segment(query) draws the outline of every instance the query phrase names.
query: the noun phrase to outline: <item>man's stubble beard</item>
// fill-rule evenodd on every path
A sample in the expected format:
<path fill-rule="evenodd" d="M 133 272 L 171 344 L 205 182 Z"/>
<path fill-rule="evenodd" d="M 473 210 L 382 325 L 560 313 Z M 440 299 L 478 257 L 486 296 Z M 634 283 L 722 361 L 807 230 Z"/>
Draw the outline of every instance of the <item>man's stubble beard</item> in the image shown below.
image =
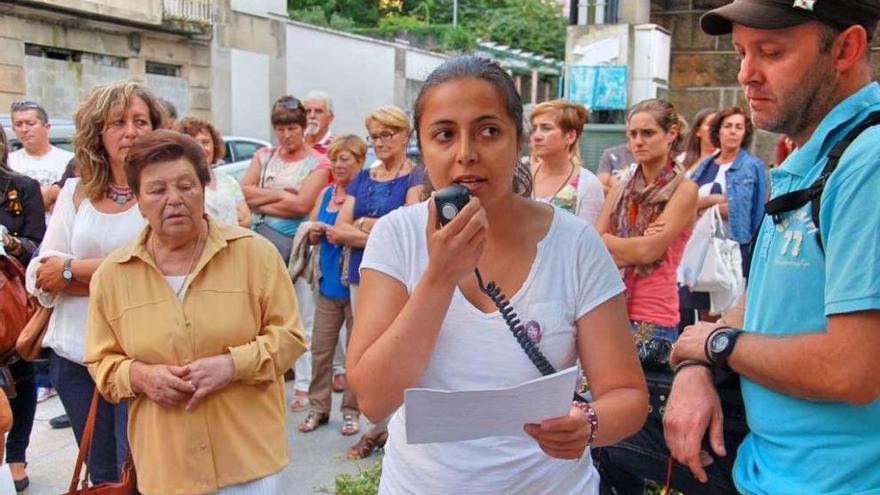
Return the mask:
<path fill-rule="evenodd" d="M 820 57 L 805 73 L 805 77 L 789 95 L 777 95 L 777 102 L 781 102 L 775 115 L 763 119 L 753 111 L 753 122 L 756 127 L 771 132 L 783 134 L 790 136 L 800 136 L 804 131 L 816 126 L 827 114 L 835 104 L 835 90 L 837 86 L 836 75 L 831 63 L 830 57 Z"/>

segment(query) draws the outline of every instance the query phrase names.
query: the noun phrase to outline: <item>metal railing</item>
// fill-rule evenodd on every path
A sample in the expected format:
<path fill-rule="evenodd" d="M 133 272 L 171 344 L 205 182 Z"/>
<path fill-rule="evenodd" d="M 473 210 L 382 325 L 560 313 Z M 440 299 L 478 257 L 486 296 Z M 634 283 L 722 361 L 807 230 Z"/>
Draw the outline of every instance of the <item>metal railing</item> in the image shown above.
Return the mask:
<path fill-rule="evenodd" d="M 213 24 L 213 4 L 212 0 L 163 0 L 163 20 L 170 21 L 176 21 L 199 26 L 208 27 Z"/>

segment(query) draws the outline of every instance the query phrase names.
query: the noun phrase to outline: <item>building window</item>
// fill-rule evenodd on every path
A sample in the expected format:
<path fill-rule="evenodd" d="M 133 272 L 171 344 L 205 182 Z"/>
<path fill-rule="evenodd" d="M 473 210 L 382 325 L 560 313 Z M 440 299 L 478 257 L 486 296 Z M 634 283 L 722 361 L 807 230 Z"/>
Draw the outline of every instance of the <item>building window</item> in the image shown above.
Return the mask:
<path fill-rule="evenodd" d="M 173 77 L 180 77 L 181 66 L 177 65 L 155 62 L 147 61 L 145 71 L 148 74 L 152 74 Z"/>
<path fill-rule="evenodd" d="M 45 46 L 33 44 L 25 44 L 25 54 L 28 56 L 79 63 L 88 63 L 97 65 L 121 68 L 126 67 L 126 59 L 122 57 L 66 49 L 62 48 Z"/>
<path fill-rule="evenodd" d="M 577 17 L 570 17 L 572 22 L 577 18 L 577 24 L 587 24 L 591 25 L 600 24 L 615 24 L 619 22 L 621 4 L 621 0 L 571 0 L 569 3 L 570 8 L 575 8 L 577 12 Z"/>

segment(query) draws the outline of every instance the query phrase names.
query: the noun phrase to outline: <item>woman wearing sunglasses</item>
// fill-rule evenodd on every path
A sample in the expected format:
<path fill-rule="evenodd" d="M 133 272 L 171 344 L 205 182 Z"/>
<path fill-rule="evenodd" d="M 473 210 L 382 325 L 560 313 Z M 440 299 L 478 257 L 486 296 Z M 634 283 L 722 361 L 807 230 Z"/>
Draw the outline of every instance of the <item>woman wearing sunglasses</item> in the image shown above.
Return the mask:
<path fill-rule="evenodd" d="M 300 224 L 306 220 L 320 192 L 327 186 L 329 179 L 329 160 L 307 145 L 304 134 L 307 122 L 306 111 L 299 99 L 288 95 L 277 99 L 272 108 L 271 121 L 278 145 L 258 150 L 241 182 L 246 201 L 254 215 L 252 228 L 273 243 L 286 263 L 289 259 L 293 239 Z M 290 407 L 296 412 L 308 409 L 308 395 L 311 373 L 311 356 L 308 352 L 297 361 L 295 366 L 294 399 Z M 311 288 L 304 278 L 300 277 L 294 281 L 300 315 L 303 320 L 307 341 L 311 341 L 315 304 Z"/>

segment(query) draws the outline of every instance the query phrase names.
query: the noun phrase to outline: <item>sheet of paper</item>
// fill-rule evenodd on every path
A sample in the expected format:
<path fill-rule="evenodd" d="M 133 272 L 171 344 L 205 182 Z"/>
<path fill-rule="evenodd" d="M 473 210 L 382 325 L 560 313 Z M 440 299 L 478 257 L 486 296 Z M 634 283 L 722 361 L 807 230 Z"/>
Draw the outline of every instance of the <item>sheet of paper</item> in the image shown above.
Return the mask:
<path fill-rule="evenodd" d="M 420 388 L 406 389 L 405 394 L 405 412 L 407 439 L 409 444 L 416 444 L 467 440 L 495 436 L 527 436 L 522 427 L 528 423 L 539 423 L 543 420 L 568 415 L 578 375 L 577 367 L 573 367 L 510 388 L 463 391 L 448 391 Z"/>

